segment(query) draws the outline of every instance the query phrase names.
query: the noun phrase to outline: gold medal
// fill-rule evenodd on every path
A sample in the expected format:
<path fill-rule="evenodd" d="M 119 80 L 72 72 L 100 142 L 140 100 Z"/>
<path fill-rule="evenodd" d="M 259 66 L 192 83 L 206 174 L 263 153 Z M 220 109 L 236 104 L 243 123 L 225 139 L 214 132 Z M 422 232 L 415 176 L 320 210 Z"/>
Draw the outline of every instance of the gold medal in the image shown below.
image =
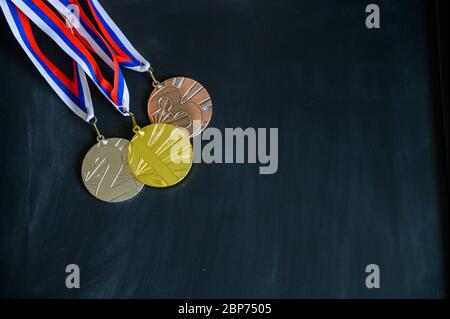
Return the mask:
<path fill-rule="evenodd" d="M 131 114 L 133 120 L 134 126 L 133 130 L 135 134 L 131 140 L 128 147 L 128 162 L 130 171 L 138 180 L 147 185 L 155 187 L 168 187 L 179 183 L 188 173 L 192 166 L 192 159 L 193 155 L 192 148 L 188 137 L 183 130 L 173 125 L 163 123 L 153 124 L 140 128 L 136 123 L 133 115 Z"/>
<path fill-rule="evenodd" d="M 111 202 L 119 202 L 131 199 L 139 193 L 143 188 L 143 184 L 134 178 L 128 167 L 127 158 L 127 154 L 128 140 L 117 138 L 109 138 L 107 139 L 101 138 L 98 143 L 89 150 L 84 159 L 82 165 L 82 180 L 88 191 L 94 196 L 102 201 Z"/>

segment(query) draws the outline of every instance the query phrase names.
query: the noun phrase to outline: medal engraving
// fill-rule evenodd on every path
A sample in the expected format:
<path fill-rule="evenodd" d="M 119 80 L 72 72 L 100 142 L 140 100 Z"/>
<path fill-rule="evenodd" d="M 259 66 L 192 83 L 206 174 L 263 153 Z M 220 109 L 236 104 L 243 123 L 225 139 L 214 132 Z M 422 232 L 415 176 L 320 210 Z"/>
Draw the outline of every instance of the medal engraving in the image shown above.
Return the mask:
<path fill-rule="evenodd" d="M 169 123 L 187 130 L 190 137 L 198 135 L 206 128 L 210 121 L 212 116 L 212 101 L 207 91 L 201 84 L 194 80 L 183 77 L 177 77 L 166 80 L 158 85 L 152 93 L 148 102 L 148 115 L 152 123 Z"/>
<path fill-rule="evenodd" d="M 147 185 L 155 187 L 166 187 L 174 185 L 181 181 L 187 175 L 191 168 L 192 164 L 192 147 L 188 137 L 185 132 L 181 129 L 169 124 L 161 123 L 159 124 L 152 124 L 138 130 L 130 142 L 128 148 L 128 162 L 131 173 L 140 181 Z"/>
<path fill-rule="evenodd" d="M 143 184 L 136 180 L 129 170 L 127 162 L 127 148 L 129 143 L 127 140 L 119 138 L 109 138 L 100 141 L 90 149 L 83 160 L 82 169 L 82 176 L 83 182 L 90 193 L 98 199 L 108 202 L 121 202 L 132 198 L 138 194 L 143 187 Z"/>

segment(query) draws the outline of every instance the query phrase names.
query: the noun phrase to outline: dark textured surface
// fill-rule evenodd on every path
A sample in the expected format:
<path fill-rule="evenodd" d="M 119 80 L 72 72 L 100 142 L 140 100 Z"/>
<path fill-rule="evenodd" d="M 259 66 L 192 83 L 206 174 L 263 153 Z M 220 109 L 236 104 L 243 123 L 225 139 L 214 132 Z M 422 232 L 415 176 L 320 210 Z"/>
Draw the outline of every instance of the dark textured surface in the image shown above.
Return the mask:
<path fill-rule="evenodd" d="M 105 204 L 91 197 L 80 181 L 81 159 L 94 142 L 94 132 L 66 108 L 36 71 L 10 33 L 2 16 L 0 20 L 2 113 L 0 117 L 1 140 L 0 295 L 6 297 L 282 297 L 447 297 L 446 274 L 447 243 L 441 140 L 435 114 L 436 75 L 430 1 L 377 1 L 382 11 L 382 30 L 365 29 L 365 1 L 141 1 L 109 0 L 102 3 L 137 48 L 153 62 L 162 78 L 179 73 L 199 80 L 207 87 L 215 103 L 212 125 L 222 129 L 226 127 L 279 127 L 279 172 L 271 176 L 260 176 L 256 165 L 196 165 L 184 184 L 163 191 L 148 188 L 133 201 L 122 204 Z M 91 85 L 101 126 L 107 136 L 131 137 L 130 126 Z M 146 75 L 125 71 L 131 93 L 132 105 L 141 122 L 146 122 L 145 104 L 150 88 Z M 365 265 L 375 263 L 381 267 L 381 290 L 365 289 Z M 75 263 L 81 267 L 81 289 L 71 290 L 65 288 L 65 265 Z"/>

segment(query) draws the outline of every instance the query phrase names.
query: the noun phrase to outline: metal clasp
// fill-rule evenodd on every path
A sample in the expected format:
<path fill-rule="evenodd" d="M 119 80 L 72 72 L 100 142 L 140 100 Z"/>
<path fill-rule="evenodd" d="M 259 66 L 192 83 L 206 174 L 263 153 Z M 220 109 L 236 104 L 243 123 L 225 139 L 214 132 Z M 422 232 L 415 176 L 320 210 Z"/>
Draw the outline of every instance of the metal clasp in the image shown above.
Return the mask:
<path fill-rule="evenodd" d="M 89 122 L 91 124 L 92 124 L 95 130 L 97 135 L 96 140 L 99 142 L 104 140 L 105 138 L 101 133 L 97 125 L 97 117 L 94 116 Z"/>
<path fill-rule="evenodd" d="M 148 72 L 152 80 L 152 85 L 154 88 L 159 87 L 160 83 L 156 78 L 154 75 L 154 69 L 151 67 L 149 67 L 147 71 L 147 74 Z"/>
<path fill-rule="evenodd" d="M 130 112 L 127 114 L 131 117 L 133 128 L 133 132 L 136 133 L 141 129 L 139 125 L 137 123 L 134 113 Z"/>

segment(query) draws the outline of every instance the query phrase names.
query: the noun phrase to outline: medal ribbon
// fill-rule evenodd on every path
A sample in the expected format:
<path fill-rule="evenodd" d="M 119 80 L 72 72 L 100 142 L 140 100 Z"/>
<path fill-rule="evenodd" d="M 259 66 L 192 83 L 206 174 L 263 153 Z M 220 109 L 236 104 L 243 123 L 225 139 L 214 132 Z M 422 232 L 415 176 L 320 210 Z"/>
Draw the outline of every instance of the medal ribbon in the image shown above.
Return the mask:
<path fill-rule="evenodd" d="M 0 5 L 8 23 L 15 37 L 27 55 L 39 71 L 58 95 L 75 114 L 87 121 L 94 117 L 94 113 L 90 93 L 85 74 L 79 65 L 73 61 L 74 69 L 73 81 L 68 77 L 42 53 L 34 38 L 29 20 L 11 1 L 1 0 Z"/>
<path fill-rule="evenodd" d="M 141 56 L 137 50 L 136 50 L 114 22 L 109 16 L 97 0 L 87 0 L 92 13 L 104 36 L 114 48 L 123 60 L 122 65 L 127 68 L 140 72 L 146 72 L 151 66 L 149 62 Z"/>
<path fill-rule="evenodd" d="M 114 50 L 120 66 L 140 72 L 145 72 L 149 70 L 150 64 L 132 45 L 119 28 L 109 16 L 97 0 L 86 0 L 89 6 L 91 12 L 104 38 Z M 60 13 L 68 19 L 73 15 L 70 8 L 77 7 L 79 10 L 79 17 L 80 35 L 85 38 L 86 32 L 82 32 L 85 26 L 95 29 L 95 28 L 79 4 L 78 0 L 48 0 Z M 92 46 L 92 42 L 87 36 L 86 39 Z"/>
<path fill-rule="evenodd" d="M 15 37 L 35 66 L 70 109 L 87 122 L 94 117 L 93 106 L 84 72 L 90 77 L 100 90 L 122 114 L 127 115 L 129 111 L 129 93 L 120 67 L 121 59 L 87 19 L 84 22 L 83 29 L 68 28 L 61 19 L 41 0 L 0 0 L 2 10 Z M 71 81 L 40 50 L 33 36 L 29 19 L 54 40 L 74 61 L 74 79 Z M 114 71 L 114 84 L 110 84 L 104 77 L 91 52 L 97 53 Z"/>

